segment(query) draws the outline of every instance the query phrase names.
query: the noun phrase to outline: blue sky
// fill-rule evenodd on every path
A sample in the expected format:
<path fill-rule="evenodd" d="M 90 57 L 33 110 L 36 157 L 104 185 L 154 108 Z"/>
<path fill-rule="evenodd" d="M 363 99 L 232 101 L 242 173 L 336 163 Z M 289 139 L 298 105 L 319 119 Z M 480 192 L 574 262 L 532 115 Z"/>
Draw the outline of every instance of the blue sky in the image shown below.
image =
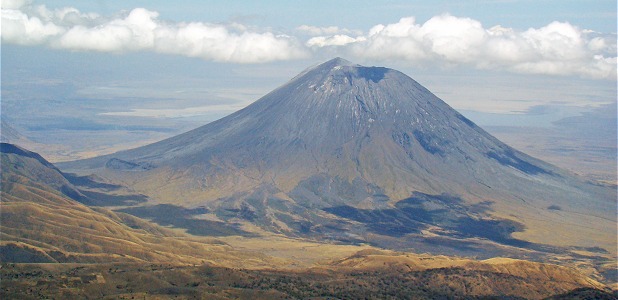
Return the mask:
<path fill-rule="evenodd" d="M 401 70 L 427 87 L 452 106 L 483 125 L 550 126 L 554 121 L 607 107 L 616 107 L 616 1 L 478 0 L 474 1 L 131 1 L 2 1 L 2 117 L 24 127 L 26 122 L 34 122 L 28 101 L 39 101 L 35 108 L 45 109 L 53 103 L 58 111 L 53 118 L 61 118 L 62 107 L 74 117 L 103 122 L 110 117 L 185 118 L 199 123 L 213 120 L 245 106 L 286 81 L 307 67 L 337 56 L 365 65 L 381 65 Z"/>
<path fill-rule="evenodd" d="M 369 1 L 363 0 L 331 1 L 327 0 L 307 1 L 183 1 L 176 2 L 159 0 L 153 1 L 77 1 L 54 0 L 41 2 L 51 8 L 74 7 L 86 12 L 97 12 L 108 16 L 123 10 L 131 10 L 136 7 L 142 7 L 161 12 L 166 19 L 177 21 L 207 21 L 214 22 L 237 21 L 276 28 L 292 28 L 305 24 L 317 26 L 338 26 L 365 30 L 376 24 L 397 20 L 405 16 L 415 16 L 423 21 L 446 12 L 459 16 L 470 17 L 488 25 L 502 25 L 522 29 L 544 26 L 552 21 L 568 21 L 587 29 L 604 32 L 612 32 L 616 30 L 616 1 L 598 0 L 593 1 L 577 0 L 491 0 L 449 1 L 445 0 L 427 1 L 406 0 L 402 1 Z"/>

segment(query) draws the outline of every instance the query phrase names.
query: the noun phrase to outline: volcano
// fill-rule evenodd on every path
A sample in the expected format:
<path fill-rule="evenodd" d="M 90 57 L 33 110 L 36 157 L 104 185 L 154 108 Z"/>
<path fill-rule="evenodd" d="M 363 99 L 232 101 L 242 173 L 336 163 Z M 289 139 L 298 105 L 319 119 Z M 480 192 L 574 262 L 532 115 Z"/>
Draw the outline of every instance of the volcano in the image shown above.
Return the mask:
<path fill-rule="evenodd" d="M 94 173 L 150 197 L 150 204 L 171 204 L 187 207 L 201 207 L 213 218 L 262 232 L 273 232 L 287 235 L 351 242 L 368 242 L 392 248 L 412 248 L 424 250 L 453 249 L 457 253 L 506 247 L 542 249 L 553 251 L 591 249 L 602 253 L 615 252 L 616 230 L 615 189 L 583 180 L 575 175 L 527 155 L 499 141 L 453 109 L 417 82 L 399 71 L 381 67 L 365 67 L 337 58 L 304 71 L 286 83 L 240 111 L 186 133 L 146 146 L 92 159 L 60 164 L 61 169 L 85 173 Z M 485 245 L 481 247 L 470 247 L 471 243 Z"/>

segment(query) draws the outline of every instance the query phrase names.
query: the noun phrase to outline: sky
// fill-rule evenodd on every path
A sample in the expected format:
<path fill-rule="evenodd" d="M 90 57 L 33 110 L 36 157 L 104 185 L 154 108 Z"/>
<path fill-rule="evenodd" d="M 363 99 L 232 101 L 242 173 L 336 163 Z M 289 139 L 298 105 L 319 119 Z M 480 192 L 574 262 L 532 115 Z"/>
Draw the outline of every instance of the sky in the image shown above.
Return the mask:
<path fill-rule="evenodd" d="M 384 66 L 400 70 L 424 85 L 450 105 L 481 125 L 548 127 L 572 117 L 586 116 L 593 119 L 598 112 L 607 119 L 607 111 L 616 111 L 616 1 L 547 0 L 399 1 L 124 1 L 2 0 L 2 117 L 25 131 L 94 129 L 103 130 L 120 126 L 157 131 L 166 126 L 183 129 L 213 121 L 245 106 L 287 81 L 306 68 L 338 56 L 366 66 Z M 616 127 L 614 118 L 597 129 Z"/>

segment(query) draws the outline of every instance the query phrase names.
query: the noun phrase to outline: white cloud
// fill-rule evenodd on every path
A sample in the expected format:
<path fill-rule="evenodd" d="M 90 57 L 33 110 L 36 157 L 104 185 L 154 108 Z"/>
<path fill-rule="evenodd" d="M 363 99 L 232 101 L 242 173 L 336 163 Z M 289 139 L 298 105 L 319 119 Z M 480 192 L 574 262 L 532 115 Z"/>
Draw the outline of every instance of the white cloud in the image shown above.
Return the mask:
<path fill-rule="evenodd" d="M 24 45 L 29 45 L 42 44 L 47 42 L 51 39 L 63 33 L 65 29 L 50 22 L 46 22 L 36 17 L 30 17 L 23 13 L 17 10 L 2 9 L 1 13 L 2 21 L 2 38 L 3 42 L 14 43 Z"/>
<path fill-rule="evenodd" d="M 352 43 L 357 42 L 361 42 L 367 39 L 363 37 L 354 38 L 346 35 L 333 35 L 335 36 L 326 37 L 322 36 L 310 38 L 305 44 L 309 47 L 315 47 L 336 46 L 341 46 Z"/>
<path fill-rule="evenodd" d="M 50 10 L 42 4 L 34 7 L 28 7 L 21 10 L 25 13 L 37 17 L 46 22 L 50 22 L 61 26 L 68 27 L 76 25 L 93 26 L 98 25 L 108 20 L 95 13 L 83 13 L 76 9 L 71 7 L 67 7 L 58 9 Z"/>
<path fill-rule="evenodd" d="M 195 57 L 216 61 L 242 63 L 254 63 L 301 58 L 307 55 L 306 49 L 294 38 L 289 36 L 251 30 L 240 24 L 221 25 L 197 22 L 187 23 L 175 23 L 160 21 L 158 13 L 142 8 L 134 9 L 124 16 L 108 20 L 96 14 L 84 14 L 74 8 L 65 8 L 52 11 L 41 5 L 36 7 L 25 5 L 25 3 L 9 3 L 6 9 L 3 1 L 2 18 L 2 42 L 26 45 L 45 45 L 55 48 L 82 51 L 117 52 L 138 51 L 151 51 Z"/>
<path fill-rule="evenodd" d="M 328 46 L 337 47 L 355 57 L 380 60 L 402 60 L 412 64 L 437 63 L 444 65 L 466 65 L 484 69 L 505 69 L 513 72 L 556 75 L 576 75 L 594 78 L 616 79 L 616 35 L 604 36 L 594 32 L 580 29 L 568 23 L 560 22 L 553 22 L 543 27 L 519 31 L 497 25 L 486 30 L 479 21 L 468 18 L 461 18 L 446 14 L 433 17 L 421 25 L 412 17 L 402 18 L 399 22 L 385 25 L 379 24 L 371 28 L 366 35 L 354 38 L 343 35 L 327 35 L 313 37 L 305 44 L 315 49 Z"/>
<path fill-rule="evenodd" d="M 159 25 L 156 21 L 158 13 L 141 8 L 136 8 L 129 13 L 124 19 L 115 19 L 100 25 L 93 27 L 78 25 L 72 27 L 55 41 L 52 46 L 69 49 L 78 50 L 86 50 L 110 52 L 132 51 L 153 49 L 156 36 L 155 31 Z"/>
<path fill-rule="evenodd" d="M 1 4 L 1 8 L 4 9 L 18 9 L 27 5 L 31 3 L 31 1 L 29 0 L 3 0 L 0 2 Z"/>
<path fill-rule="evenodd" d="M 295 37 L 257 29 L 240 24 L 215 24 L 200 22 L 167 22 L 160 19 L 157 12 L 139 8 L 110 17 L 81 12 L 74 8 L 49 9 L 42 5 L 34 5 L 26 0 L 2 0 L 2 42 L 24 45 L 44 45 L 49 47 L 79 51 L 123 52 L 145 51 L 201 58 L 207 60 L 240 63 L 256 63 L 307 57 L 312 51 L 371 60 L 388 60 L 414 64 L 445 66 L 461 65 L 481 69 L 497 69 L 520 73 L 559 75 L 575 75 L 593 78 L 617 79 L 616 34 L 604 34 L 579 28 L 564 22 L 553 22 L 543 27 L 518 30 L 498 25 L 486 29 L 478 20 L 453 16 L 446 14 L 435 16 L 423 23 L 418 23 L 414 17 L 401 18 L 397 23 L 375 25 L 365 33 L 335 26 L 320 27 L 304 25 L 295 28 L 298 35 L 308 37 L 304 45 Z"/>

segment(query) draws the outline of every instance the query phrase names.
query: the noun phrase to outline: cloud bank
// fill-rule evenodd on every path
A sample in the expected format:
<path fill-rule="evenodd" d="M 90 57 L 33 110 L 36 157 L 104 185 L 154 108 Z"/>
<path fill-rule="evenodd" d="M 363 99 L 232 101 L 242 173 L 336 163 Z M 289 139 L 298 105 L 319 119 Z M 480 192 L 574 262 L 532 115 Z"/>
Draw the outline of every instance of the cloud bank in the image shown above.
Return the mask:
<path fill-rule="evenodd" d="M 558 75 L 576 75 L 593 78 L 616 79 L 616 34 L 607 35 L 580 29 L 568 23 L 560 22 L 553 22 L 541 28 L 531 28 L 524 31 L 518 31 L 500 26 L 484 28 L 479 21 L 443 14 L 432 18 L 420 25 L 413 17 L 402 18 L 396 23 L 384 25 L 380 24 L 373 27 L 364 35 L 354 37 L 343 34 L 316 36 L 306 41 L 306 46 L 318 51 L 322 47 L 335 48 L 356 57 L 368 59 L 405 61 L 411 64 L 438 63 L 445 65 L 468 65 L 481 69 L 504 69 L 519 73 Z"/>
<path fill-rule="evenodd" d="M 307 49 L 290 36 L 252 30 L 240 24 L 212 24 L 199 22 L 183 23 L 175 23 L 160 21 L 158 13 L 142 8 L 137 8 L 113 18 L 107 18 L 94 14 L 85 14 L 74 8 L 51 10 L 42 5 L 36 6 L 27 5 L 24 1 L 13 1 L 2 2 L 2 42 L 24 45 L 44 45 L 54 48 L 81 51 L 118 52 L 146 51 L 195 57 L 213 61 L 243 63 L 259 63 L 280 60 L 298 59 L 307 56 Z"/>
<path fill-rule="evenodd" d="M 391 61 L 412 65 L 455 66 L 502 70 L 518 73 L 554 75 L 571 75 L 599 79 L 617 79 L 616 34 L 604 34 L 582 29 L 565 22 L 553 22 L 543 27 L 518 30 L 497 25 L 486 29 L 478 20 L 445 14 L 433 17 L 421 24 L 412 17 L 401 18 L 397 23 L 376 25 L 366 32 L 333 26 L 321 27 L 302 25 L 290 30 L 300 37 L 251 28 L 238 23 L 216 24 L 197 22 L 167 22 L 160 19 L 158 12 L 138 8 L 109 17 L 91 13 L 83 13 L 73 7 L 51 10 L 42 5 L 33 5 L 27 0 L 2 0 L 2 42 L 23 45 L 42 45 L 53 48 L 77 51 L 124 52 L 146 51 L 200 58 L 211 61 L 241 63 L 258 63 L 306 58 L 312 56 L 338 55 L 369 61 Z"/>

